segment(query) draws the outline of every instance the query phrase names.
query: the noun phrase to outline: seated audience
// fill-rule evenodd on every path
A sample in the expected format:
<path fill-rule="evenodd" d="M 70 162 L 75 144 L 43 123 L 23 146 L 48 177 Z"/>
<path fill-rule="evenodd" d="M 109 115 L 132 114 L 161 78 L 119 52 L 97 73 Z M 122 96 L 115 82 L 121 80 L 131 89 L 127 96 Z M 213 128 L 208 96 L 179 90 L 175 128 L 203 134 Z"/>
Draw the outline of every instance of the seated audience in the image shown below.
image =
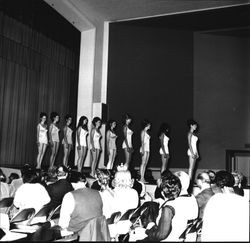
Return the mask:
<path fill-rule="evenodd" d="M 19 209 L 20 210 L 27 208 L 33 208 L 37 211 L 36 212 L 40 210 L 42 207 L 50 202 L 50 198 L 45 188 L 41 185 L 38 177 L 35 171 L 35 169 L 32 169 L 24 175 L 23 178 L 24 185 L 23 183 L 17 190 L 15 194 L 13 203 L 15 207 Z"/>
<path fill-rule="evenodd" d="M 208 201 L 214 194 L 214 193 L 211 188 L 210 183 L 210 179 L 209 175 L 205 172 L 198 174 L 196 182 L 201 191 L 200 193 L 195 196 L 199 207 L 199 218 L 203 218 L 204 209 Z"/>
<path fill-rule="evenodd" d="M 201 235 L 201 241 L 209 242 L 210 241 L 225 241 L 223 242 L 232 241 L 238 242 L 241 241 L 245 241 L 249 242 L 249 202 L 245 198 L 234 193 L 233 189 L 234 181 L 232 174 L 226 171 L 220 171 L 216 173 L 220 180 L 220 186 L 222 193 L 218 193 L 211 197 L 206 206 L 204 211 L 202 232 Z"/>
<path fill-rule="evenodd" d="M 210 181 L 210 185 L 211 185 L 215 184 L 215 180 L 216 172 L 212 170 L 206 170 L 208 171 L 204 171 L 209 175 Z"/>
<path fill-rule="evenodd" d="M 235 193 L 241 196 L 244 196 L 244 191 L 242 187 L 242 181 L 244 177 L 245 176 L 241 175 L 243 174 L 236 171 L 235 170 L 232 174 L 234 177 L 235 185 L 234 183 L 233 189 Z"/>
<path fill-rule="evenodd" d="M 66 193 L 74 190 L 73 186 L 71 184 L 67 179 L 68 174 L 68 170 L 66 166 L 62 165 L 57 168 L 57 178 L 58 180 L 56 182 L 52 183 L 47 186 L 47 190 L 51 198 L 51 200 L 50 204 L 52 207 L 56 207 L 62 203 L 63 198 Z"/>

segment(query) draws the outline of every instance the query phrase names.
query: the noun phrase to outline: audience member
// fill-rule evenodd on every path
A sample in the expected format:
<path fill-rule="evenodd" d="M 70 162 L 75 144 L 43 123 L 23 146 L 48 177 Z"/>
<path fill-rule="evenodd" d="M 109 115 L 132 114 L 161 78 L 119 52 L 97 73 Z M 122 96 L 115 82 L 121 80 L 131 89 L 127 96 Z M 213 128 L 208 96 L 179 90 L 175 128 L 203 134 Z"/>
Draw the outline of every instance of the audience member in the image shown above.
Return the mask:
<path fill-rule="evenodd" d="M 105 169 L 97 169 L 97 171 L 96 173 L 98 178 L 98 182 L 100 186 L 100 193 L 103 203 L 103 213 L 106 218 L 108 218 L 112 215 L 111 214 L 115 212 L 114 205 L 114 194 L 112 190 L 109 185 L 110 185 L 110 178 L 111 174 L 110 174 L 109 170 Z"/>
<path fill-rule="evenodd" d="M 117 168 L 118 170 L 115 175 L 115 177 L 112 182 L 114 195 L 114 199 L 115 211 L 120 211 L 123 215 L 127 210 L 136 208 L 137 207 L 139 203 L 139 199 L 138 194 L 136 190 L 132 188 L 133 186 L 133 179 L 131 178 L 131 174 L 129 170 L 128 171 L 126 166 L 121 166 Z"/>
<path fill-rule="evenodd" d="M 2 170 L 0 168 L 0 193 L 1 197 L 0 200 L 4 199 L 5 198 L 10 197 L 10 191 L 9 186 L 6 182 L 6 177 Z M 0 213 L 6 213 L 7 209 L 8 208 L 0 208 Z"/>
<path fill-rule="evenodd" d="M 161 178 L 157 180 L 157 186 L 154 193 L 154 198 L 156 199 L 160 198 L 164 199 L 164 196 L 162 194 L 161 184 L 163 179 L 166 178 L 168 178 L 171 174 L 172 176 L 172 172 L 169 170 L 167 169 L 161 173 Z"/>
<path fill-rule="evenodd" d="M 210 179 L 209 175 L 205 172 L 198 174 L 196 182 L 198 186 L 201 190 L 201 192 L 197 195 L 195 196 L 199 207 L 199 218 L 203 218 L 204 209 L 208 201 L 214 194 L 214 193 L 211 188 L 210 183 Z"/>
<path fill-rule="evenodd" d="M 179 237 L 183 233 L 186 228 L 188 221 L 191 220 L 196 219 L 198 216 L 198 205 L 196 200 L 194 196 L 189 194 L 188 193 L 187 191 L 189 187 L 190 181 L 189 175 L 183 171 L 179 171 L 175 173 L 174 174 L 180 179 L 181 185 L 181 191 L 179 195 L 176 199 L 172 201 L 168 201 L 167 204 L 168 205 L 172 206 L 175 210 L 175 214 L 172 220 L 172 229 L 169 235 L 165 241 L 180 241 Z"/>
<path fill-rule="evenodd" d="M 167 174 L 166 172 L 164 177 L 162 177 L 160 188 L 163 199 L 161 198 L 157 201 L 160 203 L 159 214 L 156 220 L 156 224 L 152 223 L 148 224 L 145 233 L 148 236 L 141 241 L 163 241 L 167 240 L 169 235 L 175 229 L 173 228 L 177 226 L 173 220 L 176 214 L 176 210 L 179 210 L 174 206 L 167 203 L 172 202 L 174 202 L 178 197 L 181 191 L 181 183 L 179 178 L 175 175 L 174 176 L 169 170 Z"/>
<path fill-rule="evenodd" d="M 249 202 L 243 197 L 238 195 L 233 192 L 234 179 L 231 173 L 224 171 L 220 171 L 216 173 L 217 179 L 217 183 L 220 187 L 222 193 L 218 193 L 211 197 L 206 206 L 204 211 L 202 232 L 201 236 L 201 240 L 206 242 L 211 241 L 225 241 L 223 242 L 232 241 L 245 241 L 249 242 Z"/>
<path fill-rule="evenodd" d="M 57 168 L 58 170 L 57 166 L 51 166 L 53 167 L 49 167 L 48 170 L 46 182 L 47 186 L 48 185 L 57 181 L 58 180 L 57 173 Z"/>
<path fill-rule="evenodd" d="M 10 183 L 15 179 L 19 179 L 20 177 L 17 173 L 13 173 L 13 172 L 9 175 L 8 180 L 9 178 L 8 184 L 12 184 Z"/>
<path fill-rule="evenodd" d="M 23 177 L 32 170 L 32 167 L 28 164 L 26 164 L 22 167 L 21 172 L 21 178 L 15 179 L 11 182 L 10 187 L 10 194 L 13 198 L 14 196 L 16 191 L 23 183 Z"/>
<path fill-rule="evenodd" d="M 210 186 L 212 187 L 211 188 L 215 194 L 218 193 L 222 193 L 223 191 L 224 186 L 233 181 L 234 184 L 234 178 L 232 174 L 226 171 L 222 170 L 219 171 L 217 171 L 215 177 L 215 184 Z M 231 186 L 230 188 L 233 190 Z"/>
<path fill-rule="evenodd" d="M 15 207 L 19 209 L 20 210 L 27 208 L 33 208 L 37 211 L 36 212 L 42 208 L 42 207 L 50 202 L 50 198 L 45 188 L 41 185 L 38 177 L 35 171 L 35 169 L 32 169 L 23 176 L 23 182 L 24 184 L 20 186 L 17 190 L 15 194 L 13 203 Z"/>
<path fill-rule="evenodd" d="M 232 174 L 234 177 L 235 185 L 234 183 L 233 189 L 235 193 L 241 196 L 244 196 L 244 191 L 242 187 L 242 181 L 244 176 L 242 175 L 243 174 L 236 171 L 235 170 Z"/>
<path fill-rule="evenodd" d="M 105 218 L 102 211 L 103 205 L 102 199 L 99 192 L 95 190 L 88 188 L 82 188 L 67 193 L 64 197 L 62 203 L 58 225 L 64 230 L 70 231 L 76 233 L 80 236 L 79 240 L 82 241 L 104 240 L 108 241 L 110 240 L 109 233 Z M 93 227 L 89 226 L 92 224 Z"/>
<path fill-rule="evenodd" d="M 75 190 L 83 188 L 86 188 L 87 181 L 86 177 L 83 172 L 79 172 L 77 171 L 71 170 L 69 174 L 69 181 L 73 187 L 74 189 Z"/>
<path fill-rule="evenodd" d="M 68 168 L 63 165 L 62 165 L 57 168 L 57 176 L 58 180 L 56 182 L 52 183 L 47 186 L 47 190 L 51 198 L 51 200 L 50 204 L 52 207 L 56 207 L 62 203 L 63 198 L 66 193 L 71 191 L 75 189 L 73 187 L 71 184 L 67 179 L 68 173 Z"/>

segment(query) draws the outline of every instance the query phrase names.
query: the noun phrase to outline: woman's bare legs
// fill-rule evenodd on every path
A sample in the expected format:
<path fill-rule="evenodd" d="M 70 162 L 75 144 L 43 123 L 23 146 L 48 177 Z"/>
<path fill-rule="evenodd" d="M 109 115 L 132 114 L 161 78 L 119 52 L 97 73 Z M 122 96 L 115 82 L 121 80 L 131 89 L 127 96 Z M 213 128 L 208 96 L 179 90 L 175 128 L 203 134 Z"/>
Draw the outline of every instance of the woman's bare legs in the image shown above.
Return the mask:
<path fill-rule="evenodd" d="M 192 179 L 194 167 L 195 165 L 196 159 L 195 159 L 190 156 L 189 157 L 189 167 L 188 172 L 190 180 Z"/>
<path fill-rule="evenodd" d="M 140 174 L 141 176 L 140 181 L 145 182 L 145 175 L 146 167 L 148 162 L 149 156 L 149 152 L 144 152 L 144 154 L 142 156 L 142 162 L 140 168 Z"/>
<path fill-rule="evenodd" d="M 53 146 L 51 148 L 52 152 L 51 150 L 50 164 L 50 168 L 52 168 L 54 165 L 55 160 L 58 150 L 59 146 L 59 142 L 53 142 Z"/>
<path fill-rule="evenodd" d="M 91 164 L 91 176 L 95 177 L 94 176 L 95 172 L 97 164 L 98 164 L 98 162 L 100 151 L 99 149 L 95 149 L 95 151 L 91 150 L 92 157 L 91 160 L 92 161 Z"/>
<path fill-rule="evenodd" d="M 164 154 L 161 155 L 162 162 L 161 173 L 167 169 L 168 165 L 169 156 L 168 154 L 165 158 Z"/>
<path fill-rule="evenodd" d="M 67 148 L 65 143 L 64 145 L 64 153 L 63 164 L 64 166 L 68 166 L 68 161 L 69 155 L 72 149 L 72 145 L 70 144 L 69 143 Z"/>

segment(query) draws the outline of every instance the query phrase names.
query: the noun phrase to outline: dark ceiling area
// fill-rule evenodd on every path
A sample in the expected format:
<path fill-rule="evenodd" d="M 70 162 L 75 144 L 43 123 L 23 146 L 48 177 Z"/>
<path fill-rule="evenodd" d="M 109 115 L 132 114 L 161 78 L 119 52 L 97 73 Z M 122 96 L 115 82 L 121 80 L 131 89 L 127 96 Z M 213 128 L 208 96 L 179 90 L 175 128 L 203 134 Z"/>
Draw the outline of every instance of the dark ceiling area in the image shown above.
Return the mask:
<path fill-rule="evenodd" d="M 143 19 L 127 21 L 117 22 L 114 24 L 129 25 L 145 27 L 164 28 L 183 30 L 204 32 L 213 34 L 228 35 L 243 37 L 250 37 L 250 4 L 242 5 L 230 7 L 192 12 L 180 14 L 175 14 L 157 17 L 154 17 Z"/>
<path fill-rule="evenodd" d="M 80 47 L 80 32 L 73 26 L 63 17 L 47 4 L 42 0 L 0 0 L 0 11 L 9 16 L 26 25 L 27 25 L 50 38 L 60 43 L 73 51 L 78 52 Z"/>

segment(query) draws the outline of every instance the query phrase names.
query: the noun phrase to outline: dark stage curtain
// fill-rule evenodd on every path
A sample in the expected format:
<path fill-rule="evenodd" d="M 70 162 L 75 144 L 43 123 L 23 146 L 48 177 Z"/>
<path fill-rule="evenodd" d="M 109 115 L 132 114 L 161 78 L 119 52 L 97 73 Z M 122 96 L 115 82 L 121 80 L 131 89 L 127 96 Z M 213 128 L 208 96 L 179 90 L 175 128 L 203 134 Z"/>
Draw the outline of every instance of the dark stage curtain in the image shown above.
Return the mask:
<path fill-rule="evenodd" d="M 64 116 L 68 113 L 72 115 L 75 123 L 76 116 L 78 71 L 78 53 L 75 53 L 33 29 L 0 12 L 0 158 L 1 166 L 15 167 L 17 168 L 26 163 L 36 164 L 37 149 L 36 140 L 36 127 L 39 121 L 39 116 L 42 111 L 46 112 L 49 116 L 52 111 L 58 112 L 61 118 L 59 126 L 62 132 L 64 121 Z M 49 165 L 50 148 L 47 148 L 44 160 L 42 165 Z M 57 164 L 62 162 L 63 150 L 61 145 L 59 149 L 59 154 L 56 160 Z M 51 119 L 48 119 L 49 124 Z"/>

